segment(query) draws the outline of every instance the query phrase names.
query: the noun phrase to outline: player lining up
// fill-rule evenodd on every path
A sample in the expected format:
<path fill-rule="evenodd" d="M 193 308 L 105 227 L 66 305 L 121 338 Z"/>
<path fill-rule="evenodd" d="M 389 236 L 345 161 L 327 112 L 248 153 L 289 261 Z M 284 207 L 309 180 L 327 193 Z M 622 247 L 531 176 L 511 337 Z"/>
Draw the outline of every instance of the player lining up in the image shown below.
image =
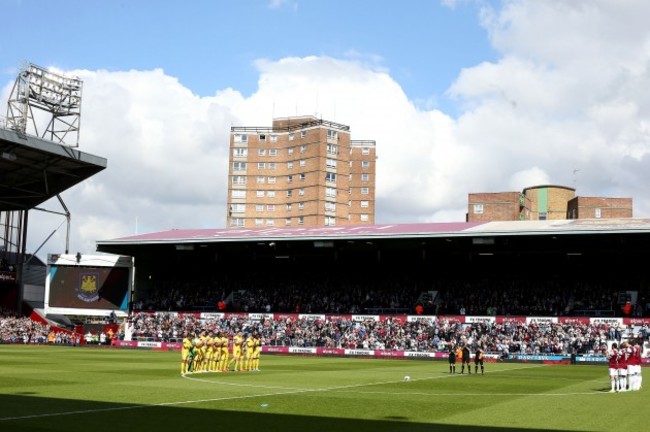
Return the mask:
<path fill-rule="evenodd" d="M 609 374 L 611 387 L 610 392 L 616 392 L 637 391 L 641 389 L 642 378 L 641 375 L 641 349 L 639 345 L 631 345 L 626 342 L 622 342 L 620 348 L 615 342 L 607 352 Z"/>
<path fill-rule="evenodd" d="M 244 340 L 242 332 L 238 332 L 233 338 L 233 359 L 229 360 L 229 342 L 228 333 L 224 331 L 214 333 L 210 331 L 207 335 L 204 331 L 192 338 L 190 334 L 185 334 L 182 344 L 181 353 L 181 375 L 204 372 L 227 372 L 231 370 L 230 366 L 234 364 L 233 371 L 259 371 L 259 365 L 262 341 L 257 332 L 253 333 Z"/>

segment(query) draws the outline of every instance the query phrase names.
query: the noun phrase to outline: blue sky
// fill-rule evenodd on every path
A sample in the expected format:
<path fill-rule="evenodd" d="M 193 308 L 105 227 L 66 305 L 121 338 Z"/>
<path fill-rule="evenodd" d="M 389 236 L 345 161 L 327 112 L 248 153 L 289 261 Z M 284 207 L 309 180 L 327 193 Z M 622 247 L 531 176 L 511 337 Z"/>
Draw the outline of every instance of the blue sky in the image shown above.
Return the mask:
<path fill-rule="evenodd" d="M 45 66 L 56 66 L 64 70 L 81 69 L 104 69 L 111 71 L 162 69 L 198 95 L 207 96 L 224 87 L 232 87 L 249 96 L 256 89 L 258 74 L 253 64 L 259 58 L 276 59 L 284 57 L 318 55 L 359 60 L 374 66 L 387 69 L 400 84 L 409 98 L 424 104 L 440 104 L 448 107 L 444 94 L 462 68 L 495 59 L 495 55 L 479 22 L 477 2 L 463 1 L 449 6 L 434 0 L 377 1 L 323 0 L 296 1 L 246 0 L 200 0 L 180 1 L 158 0 L 118 1 L 58 0 L 3 0 L 3 34 L 7 35 L 0 40 L 0 70 L 6 78 L 13 78 L 17 67 L 24 60 Z"/>
<path fill-rule="evenodd" d="M 650 217 L 650 47 L 650 2 L 646 0 L 334 0 L 164 1 L 0 0 L 3 33 L 0 39 L 0 107 L 5 107 L 22 60 L 84 80 L 79 150 L 108 159 L 107 169 L 61 195 L 72 214 L 71 250 L 92 253 L 97 240 L 178 228 L 219 228 L 225 226 L 230 126 L 270 126 L 274 117 L 309 114 L 350 126 L 352 138 L 377 141 L 376 220 L 377 224 L 465 221 L 469 192 L 510 192 L 533 186 L 553 184 L 575 188 L 577 196 L 632 197 L 635 217 Z M 27 249 L 34 249 L 56 230 L 43 251 L 61 253 L 66 237 L 60 216 L 32 211 Z M 51 211 L 62 211 L 57 199 L 43 205 Z"/>

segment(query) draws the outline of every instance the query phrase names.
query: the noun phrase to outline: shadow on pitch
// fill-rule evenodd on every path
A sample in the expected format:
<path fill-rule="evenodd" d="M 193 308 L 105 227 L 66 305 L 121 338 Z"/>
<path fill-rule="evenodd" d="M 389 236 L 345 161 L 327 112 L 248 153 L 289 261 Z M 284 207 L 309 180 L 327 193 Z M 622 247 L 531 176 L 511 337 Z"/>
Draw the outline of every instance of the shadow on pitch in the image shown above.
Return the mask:
<path fill-rule="evenodd" d="M 520 429 L 494 427 L 462 426 L 431 423 L 426 424 L 409 422 L 400 417 L 389 417 L 384 420 L 372 420 L 279 414 L 271 413 L 272 407 L 252 403 L 251 411 L 234 411 L 192 408 L 185 406 L 151 406 L 97 402 L 69 399 L 42 398 L 22 395 L 0 395 L 0 430 L 13 432 L 34 431 L 99 432 L 132 431 L 177 432 L 196 430 L 226 430 L 230 432 L 246 431 L 275 432 L 303 431 L 308 432 L 389 432 L 460 431 L 479 432 L 512 432 Z M 545 429 L 526 429 L 527 432 L 549 432 Z"/>

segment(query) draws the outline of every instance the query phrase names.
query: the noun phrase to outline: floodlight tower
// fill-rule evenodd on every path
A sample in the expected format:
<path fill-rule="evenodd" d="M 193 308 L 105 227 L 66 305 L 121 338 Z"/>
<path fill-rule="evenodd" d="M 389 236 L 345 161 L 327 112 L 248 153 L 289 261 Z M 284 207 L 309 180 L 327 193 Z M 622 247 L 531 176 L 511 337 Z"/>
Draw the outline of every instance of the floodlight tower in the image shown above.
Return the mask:
<path fill-rule="evenodd" d="M 79 140 L 81 105 L 83 83 L 78 77 L 68 77 L 48 70 L 28 62 L 22 69 L 17 77 L 9 97 L 6 120 L 8 128 L 12 129 L 21 134 L 31 134 L 57 143 L 75 147 L 79 147 Z M 44 124 L 47 126 L 38 128 Z"/>

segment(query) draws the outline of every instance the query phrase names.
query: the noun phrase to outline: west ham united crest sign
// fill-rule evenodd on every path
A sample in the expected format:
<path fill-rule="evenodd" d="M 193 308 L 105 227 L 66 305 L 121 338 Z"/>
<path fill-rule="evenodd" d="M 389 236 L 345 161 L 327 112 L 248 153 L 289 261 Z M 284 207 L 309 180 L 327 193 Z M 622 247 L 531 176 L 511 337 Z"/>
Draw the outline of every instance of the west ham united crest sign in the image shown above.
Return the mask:
<path fill-rule="evenodd" d="M 99 300 L 98 273 L 81 273 L 80 278 L 79 285 L 77 289 L 77 297 L 81 300 L 85 302 L 93 302 Z"/>

